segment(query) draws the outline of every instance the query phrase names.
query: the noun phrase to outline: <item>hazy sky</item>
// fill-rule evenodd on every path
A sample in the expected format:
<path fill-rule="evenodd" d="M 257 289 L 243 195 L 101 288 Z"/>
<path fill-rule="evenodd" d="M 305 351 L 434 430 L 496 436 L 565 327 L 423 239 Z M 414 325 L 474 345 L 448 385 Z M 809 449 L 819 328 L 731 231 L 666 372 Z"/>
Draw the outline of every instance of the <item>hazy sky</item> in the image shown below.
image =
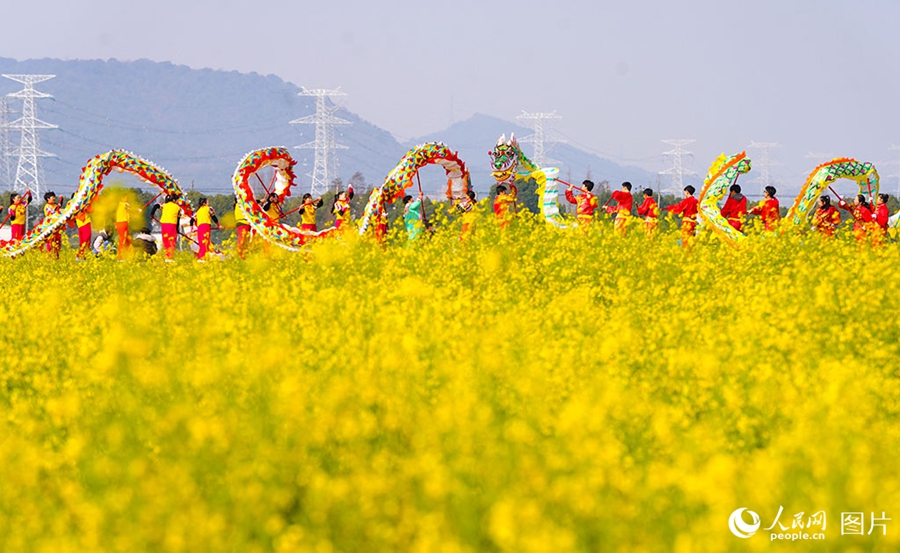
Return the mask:
<path fill-rule="evenodd" d="M 738 152 L 752 141 L 780 143 L 772 173 L 794 185 L 821 160 L 804 157 L 810 152 L 855 157 L 877 162 L 883 176 L 898 173 L 899 152 L 888 152 L 892 143 L 900 144 L 900 4 L 897 0 L 628 1 L 522 1 L 384 2 L 370 1 L 274 2 L 163 0 L 144 2 L 61 1 L 18 3 L 4 7 L 6 23 L 0 37 L 0 55 L 20 59 L 40 57 L 170 61 L 194 67 L 273 73 L 305 87 L 343 87 L 347 108 L 404 139 L 427 134 L 478 112 L 512 119 L 522 110 L 559 112 L 558 134 L 572 143 L 615 160 L 657 170 L 663 168 L 661 138 L 694 137 L 692 168 L 702 173 L 719 151 Z M 17 21 L 39 20 L 40 33 Z M 887 187 L 896 191 L 897 177 Z"/>

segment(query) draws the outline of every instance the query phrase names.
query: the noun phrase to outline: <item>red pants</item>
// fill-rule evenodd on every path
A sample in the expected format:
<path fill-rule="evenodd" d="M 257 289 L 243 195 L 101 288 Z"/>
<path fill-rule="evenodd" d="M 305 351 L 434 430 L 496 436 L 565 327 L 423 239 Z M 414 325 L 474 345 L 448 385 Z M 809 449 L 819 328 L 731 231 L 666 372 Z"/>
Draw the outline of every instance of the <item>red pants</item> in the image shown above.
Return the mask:
<path fill-rule="evenodd" d="M 734 219 L 727 219 L 728 223 L 737 231 L 741 231 L 742 227 L 742 223 L 740 220 Z"/>
<path fill-rule="evenodd" d="M 199 246 L 197 254 L 197 259 L 204 259 L 209 250 L 210 246 L 211 226 L 208 224 L 200 224 L 197 229 L 197 235 Z"/>
<path fill-rule="evenodd" d="M 626 235 L 628 223 L 628 217 L 619 215 L 616 218 L 614 222 L 614 230 L 620 235 L 624 237 Z"/>
<path fill-rule="evenodd" d="M 23 239 L 25 235 L 25 224 L 11 224 L 11 241 L 19 241 Z"/>
<path fill-rule="evenodd" d="M 60 253 L 62 240 L 61 239 L 61 231 L 56 231 L 49 236 L 46 240 L 45 245 L 46 251 L 50 257 L 54 257 L 58 260 Z"/>
<path fill-rule="evenodd" d="M 166 259 L 173 259 L 177 237 L 177 223 L 161 223 L 161 229 L 163 245 Z"/>
<path fill-rule="evenodd" d="M 374 231 L 374 236 L 377 242 L 382 243 L 386 235 L 387 231 L 387 224 L 382 223 L 375 225 Z"/>
<path fill-rule="evenodd" d="M 243 259 L 246 253 L 246 249 L 249 241 L 251 227 L 248 225 L 238 225 L 236 229 L 237 235 L 237 254 Z"/>
<path fill-rule="evenodd" d="M 313 232 L 317 232 L 317 226 L 314 222 L 313 224 L 302 224 L 301 226 L 301 230 L 306 231 Z"/>
<path fill-rule="evenodd" d="M 656 218 L 645 219 L 644 225 L 645 231 L 647 237 L 653 237 L 658 229 L 658 222 Z"/>
<path fill-rule="evenodd" d="M 694 238 L 696 226 L 696 221 L 684 219 L 681 226 L 681 232 L 682 246 L 687 247 L 692 239 Z"/>
<path fill-rule="evenodd" d="M 132 245 L 132 240 L 129 231 L 129 223 L 127 222 L 117 222 L 116 227 L 118 238 L 118 252 L 117 256 L 119 260 L 122 260 Z"/>
<path fill-rule="evenodd" d="M 76 257 L 82 259 L 85 257 L 90 248 L 90 241 L 92 232 L 92 228 L 89 223 L 78 228 L 79 249 Z"/>

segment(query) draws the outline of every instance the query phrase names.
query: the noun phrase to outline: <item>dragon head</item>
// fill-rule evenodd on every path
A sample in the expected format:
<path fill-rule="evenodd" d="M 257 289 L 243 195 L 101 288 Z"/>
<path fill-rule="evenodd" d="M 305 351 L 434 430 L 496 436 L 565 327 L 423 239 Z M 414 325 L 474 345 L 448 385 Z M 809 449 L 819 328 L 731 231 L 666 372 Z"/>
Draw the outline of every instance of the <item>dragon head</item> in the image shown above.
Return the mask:
<path fill-rule="evenodd" d="M 513 133 L 507 141 L 504 134 L 499 138 L 494 148 L 489 154 L 492 160 L 492 175 L 499 184 L 511 184 L 515 179 L 515 174 L 519 160 L 519 145 Z"/>

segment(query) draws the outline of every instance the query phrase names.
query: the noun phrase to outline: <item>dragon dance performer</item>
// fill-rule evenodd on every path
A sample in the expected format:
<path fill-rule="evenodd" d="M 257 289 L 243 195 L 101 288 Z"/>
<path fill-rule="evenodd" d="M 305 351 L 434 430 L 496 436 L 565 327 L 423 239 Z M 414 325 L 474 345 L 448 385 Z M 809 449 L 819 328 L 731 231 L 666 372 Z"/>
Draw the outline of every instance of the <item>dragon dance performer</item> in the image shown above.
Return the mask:
<path fill-rule="evenodd" d="M 127 195 L 123 194 L 117 206 L 116 215 L 116 229 L 118 241 L 117 246 L 117 259 L 121 261 L 124 260 L 132 245 L 132 239 L 130 233 L 130 206 Z"/>
<path fill-rule="evenodd" d="M 335 196 L 334 202 L 332 208 L 332 213 L 335 219 L 335 229 L 342 230 L 349 226 L 351 215 L 351 207 L 350 202 L 355 194 L 351 186 L 346 192 L 342 191 Z"/>
<path fill-rule="evenodd" d="M 505 185 L 497 185 L 497 195 L 493 204 L 493 211 L 501 229 L 507 228 L 515 217 L 516 213 L 517 187 L 511 183 L 509 192 Z"/>
<path fill-rule="evenodd" d="M 880 236 L 883 237 L 887 236 L 889 223 L 889 210 L 887 204 L 889 198 L 889 194 L 878 194 L 876 202 L 875 217 L 876 228 L 880 231 Z"/>
<path fill-rule="evenodd" d="M 387 208 L 386 207 L 385 199 L 383 197 L 375 204 L 372 215 L 373 236 L 378 244 L 383 244 L 387 234 L 388 226 Z"/>
<path fill-rule="evenodd" d="M 316 209 L 323 206 L 323 200 L 320 198 L 314 200 L 311 194 L 307 193 L 302 196 L 302 206 L 299 210 L 301 218 L 301 229 L 306 231 L 317 232 L 316 215 Z"/>
<path fill-rule="evenodd" d="M 637 212 L 639 216 L 644 217 L 644 226 L 647 237 L 651 237 L 655 235 L 658 225 L 659 208 L 657 203 L 653 197 L 653 190 L 650 188 L 643 189 L 644 202 L 638 207 Z"/>
<path fill-rule="evenodd" d="M 766 186 L 764 189 L 764 199 L 760 204 L 751 209 L 750 214 L 760 216 L 766 232 L 771 232 L 777 229 L 780 219 L 780 208 L 778 199 L 776 197 L 776 189 L 772 186 Z"/>
<path fill-rule="evenodd" d="M 854 220 L 853 233 L 857 241 L 864 241 L 875 225 L 875 220 L 872 214 L 871 208 L 864 195 L 859 194 L 852 205 L 848 205 L 843 199 L 839 200 L 839 207 L 849 212 L 852 216 Z"/>
<path fill-rule="evenodd" d="M 699 201 L 693 196 L 696 190 L 693 186 L 689 185 L 684 188 L 685 198 L 679 203 L 665 207 L 664 209 L 673 214 L 681 214 L 682 218 L 681 228 L 682 246 L 687 247 L 694 236 L 697 224 L 698 205 Z"/>
<path fill-rule="evenodd" d="M 168 193 L 163 204 L 156 204 L 151 211 L 151 218 L 153 218 L 157 210 L 161 210 L 161 216 L 159 220 L 161 228 L 162 237 L 165 254 L 166 262 L 173 261 L 177 239 L 179 218 L 182 211 L 181 207 L 176 201 L 176 196 Z"/>
<path fill-rule="evenodd" d="M 196 219 L 198 244 L 197 260 L 204 260 L 211 246 L 211 226 L 214 221 L 218 227 L 219 221 L 212 207 L 210 206 L 207 198 L 201 197 L 199 200 L 199 206 L 195 215 Z"/>
<path fill-rule="evenodd" d="M 423 214 L 422 212 L 424 195 L 420 193 L 417 199 L 413 200 L 412 195 L 406 195 L 403 200 L 404 202 L 404 211 L 403 218 L 409 241 L 413 241 L 417 240 L 424 230 Z"/>
<path fill-rule="evenodd" d="M 79 245 L 76 255 L 76 260 L 84 260 L 89 249 L 90 251 L 92 230 L 91 219 L 91 215 L 92 208 L 89 206 L 75 215 L 75 224 L 77 230 Z"/>
<path fill-rule="evenodd" d="M 830 196 L 826 195 L 821 195 L 818 201 L 818 207 L 813 215 L 812 222 L 812 226 L 820 233 L 824 236 L 833 237 L 837 227 L 841 221 L 840 211 L 831 204 Z"/>
<path fill-rule="evenodd" d="M 250 224 L 244 215 L 244 211 L 238 203 L 237 196 L 234 197 L 234 228 L 237 233 L 237 254 L 242 260 L 247 254 L 247 247 L 250 242 Z"/>
<path fill-rule="evenodd" d="M 45 219 L 51 217 L 59 215 L 62 211 L 62 207 L 56 194 L 52 191 L 48 191 L 44 196 L 45 202 L 43 209 Z M 45 243 L 45 250 L 49 256 L 58 259 L 60 254 L 62 241 L 62 230 L 58 229 L 48 236 Z"/>
<path fill-rule="evenodd" d="M 11 241 L 19 241 L 25 238 L 25 228 L 27 216 L 27 206 L 32 202 L 32 195 L 29 189 L 23 196 L 15 192 L 11 198 L 11 204 L 8 210 L 8 217 L 10 217 L 11 233 Z"/>
<path fill-rule="evenodd" d="M 473 190 L 469 189 L 464 197 L 456 202 L 454 206 L 456 210 L 461 216 L 462 223 L 460 235 L 460 242 L 474 233 L 477 213 L 476 210 L 476 194 Z"/>
<path fill-rule="evenodd" d="M 721 209 L 721 214 L 735 230 L 741 231 L 744 219 L 747 213 L 747 198 L 741 192 L 742 190 L 739 184 L 735 184 L 730 187 L 728 197 L 724 205 Z"/>
<path fill-rule="evenodd" d="M 565 197 L 568 202 L 576 205 L 576 219 L 578 223 L 582 228 L 587 229 L 593 222 L 595 210 L 599 207 L 599 201 L 592 191 L 594 187 L 594 183 L 590 180 L 584 180 L 582 184 L 581 194 L 575 195 L 571 185 L 565 190 Z"/>
<path fill-rule="evenodd" d="M 606 206 L 607 213 L 616 213 L 616 218 L 614 224 L 614 230 L 624 237 L 626 235 L 627 227 L 630 218 L 633 205 L 633 197 L 631 193 L 632 185 L 628 181 L 622 183 L 621 190 L 615 191 L 612 194 L 611 200 L 617 203 L 613 206 Z"/>

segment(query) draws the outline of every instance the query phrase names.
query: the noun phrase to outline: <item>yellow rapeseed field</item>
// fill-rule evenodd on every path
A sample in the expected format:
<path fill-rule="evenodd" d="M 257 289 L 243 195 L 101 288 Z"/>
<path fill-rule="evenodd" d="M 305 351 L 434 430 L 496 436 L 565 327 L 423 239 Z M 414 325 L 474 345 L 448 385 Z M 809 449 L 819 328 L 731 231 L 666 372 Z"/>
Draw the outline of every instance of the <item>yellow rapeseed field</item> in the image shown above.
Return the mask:
<path fill-rule="evenodd" d="M 0 444 L 0 551 L 208 551 L 277 552 L 424 551 L 895 551 L 900 549 L 900 354 L 898 244 L 873 249 L 842 240 L 823 242 L 814 236 L 752 237 L 740 253 L 709 239 L 685 252 L 674 230 L 648 241 L 637 228 L 621 240 L 605 222 L 588 231 L 559 231 L 525 219 L 503 234 L 487 220 L 466 243 L 447 225 L 433 239 L 409 246 L 397 237 L 385 250 L 353 236 L 314 244 L 306 251 L 195 264 L 185 252 L 176 262 L 117 263 L 105 258 L 76 263 L 70 250 L 56 263 L 35 252 L 16 260 L 0 260 L 2 334 Z M 729 515 L 741 506 L 752 509 L 768 527 L 781 507 L 787 528 L 797 513 L 827 512 L 826 540 L 771 544 L 769 531 L 741 540 L 728 530 Z M 840 512 L 854 511 L 888 516 L 886 535 L 841 536 Z"/>

